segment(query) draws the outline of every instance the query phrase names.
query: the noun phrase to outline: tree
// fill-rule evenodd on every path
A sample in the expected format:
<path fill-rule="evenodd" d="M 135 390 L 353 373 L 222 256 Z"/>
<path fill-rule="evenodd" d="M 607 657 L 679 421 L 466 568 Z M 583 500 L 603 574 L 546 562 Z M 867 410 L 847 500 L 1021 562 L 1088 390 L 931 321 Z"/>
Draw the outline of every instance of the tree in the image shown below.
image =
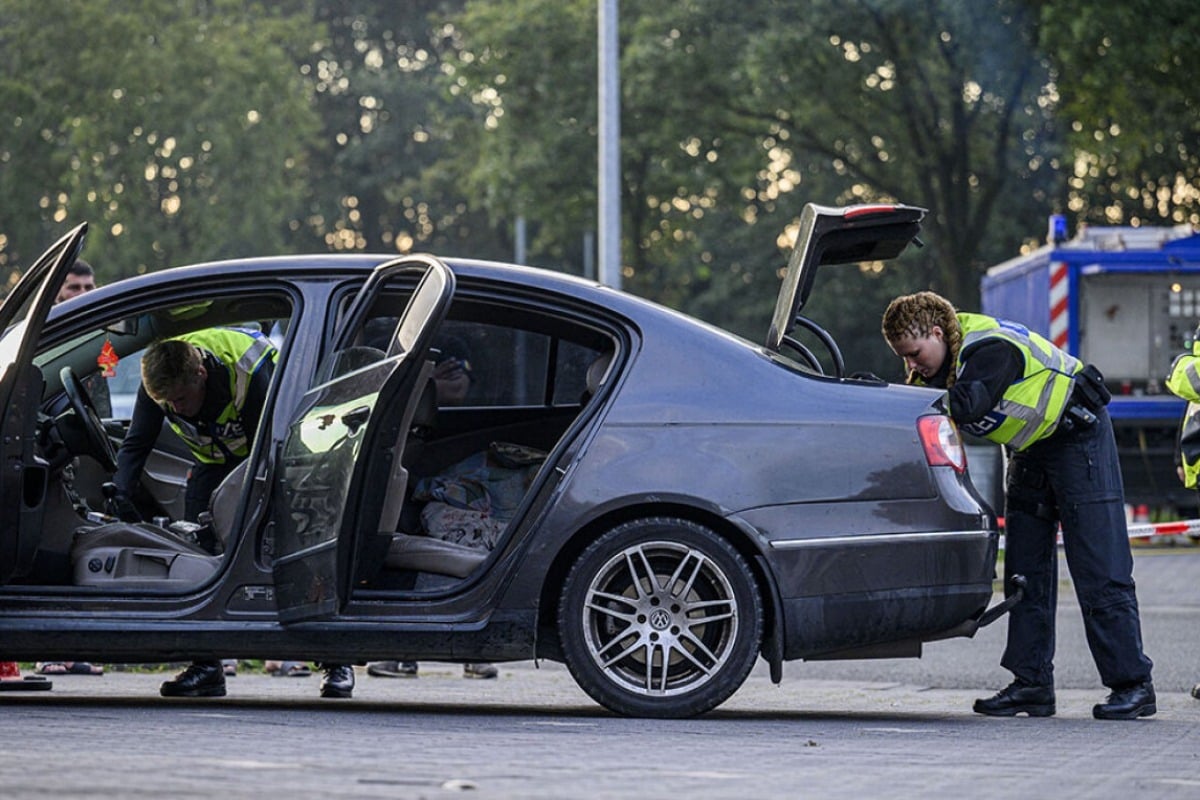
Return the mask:
<path fill-rule="evenodd" d="M 236 0 L 95 0 L 86 4 L 55 0 L 0 0 L 0 62 L 4 65 L 0 96 L 7 113 L 0 129 L 0 264 L 18 269 L 72 223 L 88 219 L 92 224 L 86 254 L 104 281 L 174 263 L 284 249 L 292 208 L 307 180 L 304 159 L 316 126 L 309 90 L 295 65 L 321 34 L 300 2 L 263 4 Z"/>
<path fill-rule="evenodd" d="M 871 363 L 880 364 L 884 348 L 876 341 L 861 347 L 864 313 L 871 333 L 887 299 L 863 294 L 935 287 L 965 306 L 976 302 L 981 268 L 1011 255 L 1043 222 L 1060 184 L 1059 147 L 1045 65 L 1034 50 L 1035 20 L 1023 4 L 1006 0 L 983 3 L 812 0 L 799 15 L 773 0 L 684 0 L 668 4 L 621 5 L 622 196 L 625 289 L 700 315 L 757 339 L 763 336 L 802 205 L 809 201 L 830 204 L 895 200 L 929 208 L 924 238 L 929 246 L 896 274 L 835 271 L 820 280 L 847 281 L 815 296 L 814 311 L 832 319 Z M 468 172 L 474 192 L 497 218 L 517 210 L 541 224 L 537 253 L 552 259 L 569 250 L 566 242 L 591 226 L 595 211 L 595 3 L 582 0 L 492 0 L 468 3 L 454 23 L 459 51 L 448 77 L 487 112 Z"/>
<path fill-rule="evenodd" d="M 1032 3 L 1040 12 L 1043 48 L 1055 66 L 1054 82 L 1061 99 L 1060 112 L 1072 151 L 1069 182 L 1061 211 L 1070 211 L 1081 221 L 1102 224 L 1200 224 L 1200 106 L 1193 60 L 1200 38 L 1200 20 L 1194 3 L 1184 0 L 1131 0 L 1116 4 L 1098 4 L 1077 0 Z"/>
<path fill-rule="evenodd" d="M 444 19 L 461 8 L 463 0 L 429 0 L 357 2 L 317 0 L 314 14 L 329 35 L 302 66 L 312 83 L 323 126 L 319 145 L 312 154 L 313 178 L 303 220 L 297 226 L 297 239 L 332 250 L 361 249 L 398 252 L 425 250 L 466 253 L 479 257 L 506 257 L 512 254 L 511 240 L 491 226 L 482 204 L 472 201 L 459 170 L 446 170 L 464 144 L 457 138 L 459 118 L 476 116 L 470 103 L 443 90 L 440 78 L 444 52 L 451 48 Z"/>
<path fill-rule="evenodd" d="M 1046 70 L 1035 49 L 1036 19 L 1019 3 L 998 0 L 982 3 L 831 0 L 813 3 L 798 25 L 776 26 L 761 40 L 753 61 L 763 91 L 744 107 L 747 118 L 763 118 L 787 135 L 785 146 L 824 163 L 812 165 L 848 179 L 839 203 L 893 199 L 931 209 L 925 224 L 927 285 L 966 305 L 976 301 L 980 269 L 1002 254 L 1011 255 L 1028 231 L 1040 229 L 1057 181 L 1060 152 Z"/>

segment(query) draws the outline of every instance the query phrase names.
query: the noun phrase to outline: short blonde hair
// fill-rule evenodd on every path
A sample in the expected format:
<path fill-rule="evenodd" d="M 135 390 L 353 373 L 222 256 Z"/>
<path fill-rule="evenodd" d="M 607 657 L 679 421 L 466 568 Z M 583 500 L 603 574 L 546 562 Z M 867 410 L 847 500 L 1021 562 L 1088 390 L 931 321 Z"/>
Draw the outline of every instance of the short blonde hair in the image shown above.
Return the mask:
<path fill-rule="evenodd" d="M 912 294 L 900 296 L 891 301 L 884 313 L 882 323 L 882 334 L 888 343 L 895 343 L 907 336 L 928 336 L 936 325 L 941 328 L 948 347 L 948 357 L 953 365 L 957 359 L 962 340 L 962 332 L 954 306 L 942 296 L 930 291 L 923 291 Z M 955 376 L 953 368 L 947 376 L 947 387 L 953 385 Z M 914 378 L 910 373 L 908 382 L 913 382 Z"/>
<path fill-rule="evenodd" d="M 199 370 L 203 363 L 199 349 L 190 343 L 179 339 L 168 339 L 153 343 L 146 349 L 141 362 L 142 383 L 147 393 L 155 400 L 167 396 L 197 376 Z"/>

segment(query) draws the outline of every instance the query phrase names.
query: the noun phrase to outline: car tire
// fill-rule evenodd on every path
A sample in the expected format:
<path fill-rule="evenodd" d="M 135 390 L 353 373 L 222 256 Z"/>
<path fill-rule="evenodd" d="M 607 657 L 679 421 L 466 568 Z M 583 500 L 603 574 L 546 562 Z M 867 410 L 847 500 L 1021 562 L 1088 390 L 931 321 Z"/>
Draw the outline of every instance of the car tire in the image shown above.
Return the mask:
<path fill-rule="evenodd" d="M 607 532 L 585 549 L 569 571 L 559 603 L 558 624 L 565 662 L 579 686 L 598 703 L 619 714 L 638 717 L 685 718 L 708 712 L 729 698 L 743 683 L 759 655 L 763 626 L 762 595 L 746 561 L 728 541 L 705 526 L 684 519 L 650 518 L 627 522 Z"/>

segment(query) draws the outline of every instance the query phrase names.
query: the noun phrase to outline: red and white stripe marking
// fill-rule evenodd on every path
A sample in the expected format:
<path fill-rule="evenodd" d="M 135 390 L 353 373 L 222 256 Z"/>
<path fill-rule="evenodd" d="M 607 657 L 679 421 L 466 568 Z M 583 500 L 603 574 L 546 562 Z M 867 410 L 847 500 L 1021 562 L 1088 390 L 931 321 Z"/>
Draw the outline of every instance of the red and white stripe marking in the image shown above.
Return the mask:
<path fill-rule="evenodd" d="M 1067 266 L 1066 262 L 1052 262 L 1050 266 L 1049 307 L 1050 312 L 1049 327 L 1049 338 L 1054 345 L 1065 350 L 1068 343 L 1068 330 L 1069 322 Z"/>

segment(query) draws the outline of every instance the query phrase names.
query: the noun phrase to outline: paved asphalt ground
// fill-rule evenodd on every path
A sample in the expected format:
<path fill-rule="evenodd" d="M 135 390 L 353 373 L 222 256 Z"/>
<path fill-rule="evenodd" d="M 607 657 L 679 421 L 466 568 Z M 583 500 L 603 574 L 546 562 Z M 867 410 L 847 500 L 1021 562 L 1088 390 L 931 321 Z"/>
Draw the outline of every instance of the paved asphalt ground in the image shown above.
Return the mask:
<path fill-rule="evenodd" d="M 348 701 L 318 700 L 318 678 L 276 678 L 245 672 L 229 680 L 229 697 L 217 700 L 166 700 L 156 695 L 163 674 L 109 671 L 104 677 L 55 677 L 52 692 L 0 693 L 0 713 L 10 734 L 0 750 L 0 798 L 346 797 L 433 798 L 468 794 L 482 798 L 709 798 L 966 796 L 973 798 L 1200 798 L 1200 703 L 1186 692 L 1200 675 L 1200 547 L 1171 547 L 1140 550 L 1136 569 L 1147 649 L 1156 662 L 1159 714 L 1136 722 L 1102 722 L 1091 719 L 1091 705 L 1104 697 L 1083 643 L 1078 613 L 1067 579 L 1059 601 L 1058 714 L 1050 719 L 990 719 L 970 713 L 971 700 L 1002 686 L 1009 676 L 996 665 L 1003 645 L 1003 620 L 972 639 L 935 643 L 921 659 L 788 663 L 782 685 L 771 685 L 762 664 L 730 702 L 703 718 L 676 722 L 615 718 L 581 693 L 561 664 L 504 664 L 498 681 L 465 681 L 457 665 L 426 663 L 418 680 L 376 679 L 361 670 L 354 698 Z"/>

